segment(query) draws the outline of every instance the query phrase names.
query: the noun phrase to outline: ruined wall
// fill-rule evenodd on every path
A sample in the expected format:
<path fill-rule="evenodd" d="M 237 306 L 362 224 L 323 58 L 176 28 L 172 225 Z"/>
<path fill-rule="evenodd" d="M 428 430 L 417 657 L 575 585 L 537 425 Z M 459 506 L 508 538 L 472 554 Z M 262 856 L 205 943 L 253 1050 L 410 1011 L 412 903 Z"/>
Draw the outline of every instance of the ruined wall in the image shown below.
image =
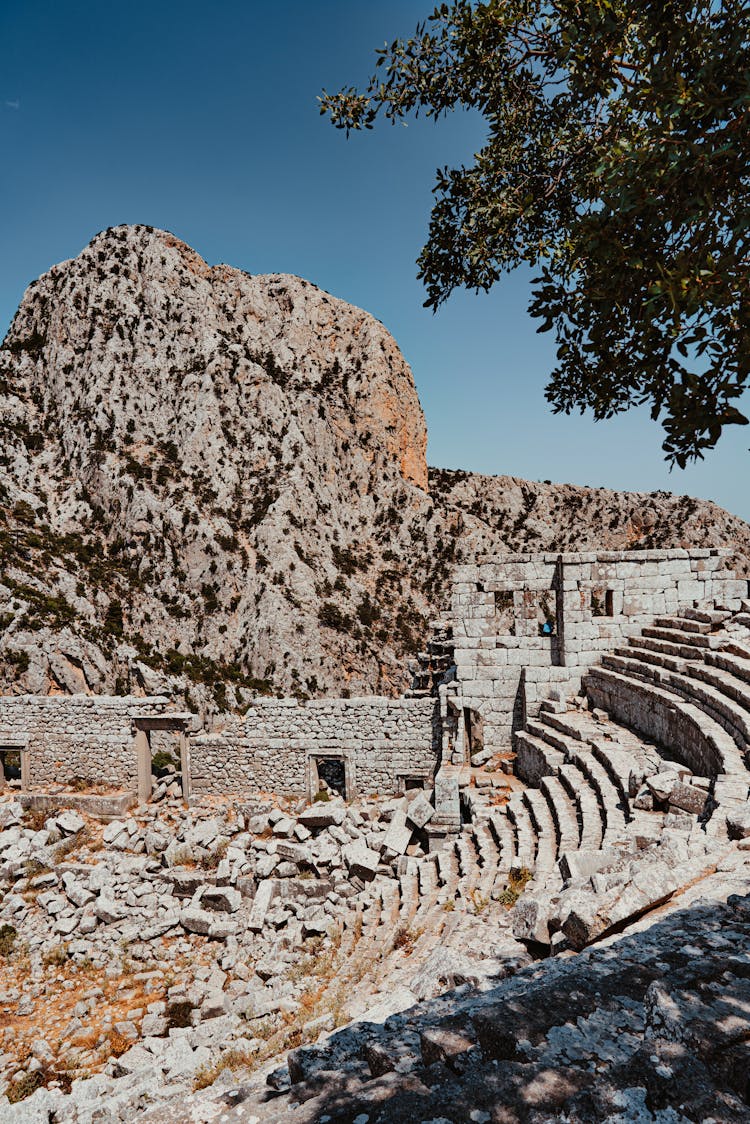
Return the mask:
<path fill-rule="evenodd" d="M 436 699 L 400 699 L 369 697 L 345 699 L 322 699 L 300 703 L 292 699 L 256 699 L 246 716 L 230 719 L 221 731 L 190 738 L 192 792 L 203 793 L 270 791 L 305 794 L 309 788 L 309 756 L 327 753 L 346 756 L 351 784 L 358 793 L 396 792 L 400 776 L 432 775 L 436 767 L 438 736 L 434 728 Z"/>
<path fill-rule="evenodd" d="M 748 595 L 748 580 L 738 580 L 724 567 L 729 551 L 714 549 L 507 555 L 486 563 L 457 567 L 452 590 L 452 618 L 459 691 L 458 704 L 482 716 L 484 746 L 498 749 L 511 746 L 512 732 L 523 720 L 525 706 L 531 714 L 554 687 L 577 693 L 583 673 L 597 661 L 603 652 L 610 651 L 660 615 L 675 614 L 697 602 L 717 600 L 728 604 Z M 465 733 L 459 722 L 459 743 Z"/>
<path fill-rule="evenodd" d="M 40 787 L 55 783 L 66 783 L 75 777 L 114 788 L 135 789 L 137 781 L 137 763 L 131 719 L 163 713 L 170 701 L 165 697 L 55 696 L 23 696 L 0 696 L 0 745 L 24 745 L 28 771 L 26 781 L 32 787 Z"/>

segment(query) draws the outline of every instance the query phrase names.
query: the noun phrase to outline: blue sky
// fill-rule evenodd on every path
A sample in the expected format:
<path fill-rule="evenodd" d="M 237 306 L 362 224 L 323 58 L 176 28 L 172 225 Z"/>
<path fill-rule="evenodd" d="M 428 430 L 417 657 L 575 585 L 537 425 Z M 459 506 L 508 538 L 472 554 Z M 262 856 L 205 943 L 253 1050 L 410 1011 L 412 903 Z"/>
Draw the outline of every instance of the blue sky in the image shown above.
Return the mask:
<path fill-rule="evenodd" d="M 348 140 L 319 116 L 316 98 L 321 89 L 364 82 L 372 68 L 374 48 L 410 31 L 432 4 L 400 0 L 214 0 L 158 0 L 119 3 L 0 1 L 0 143 L 4 157 L 0 188 L 0 335 L 4 333 L 27 284 L 56 261 L 75 256 L 97 231 L 114 224 L 139 222 L 170 229 L 213 263 L 223 261 L 255 273 L 284 271 L 298 274 L 375 314 L 390 329 L 412 367 L 429 428 L 429 462 L 439 466 L 633 490 L 664 489 L 709 498 L 750 519 L 748 479 L 750 430 L 734 428 L 704 464 L 670 474 L 661 456 L 661 430 L 641 411 L 596 424 L 589 418 L 552 416 L 542 394 L 555 349 L 551 335 L 538 336 L 526 311 L 530 274 L 514 273 L 484 297 L 459 292 L 435 315 L 425 309 L 414 263 L 426 233 L 435 168 L 469 159 L 484 139 L 481 120 L 461 114 L 442 122 L 383 127 Z"/>

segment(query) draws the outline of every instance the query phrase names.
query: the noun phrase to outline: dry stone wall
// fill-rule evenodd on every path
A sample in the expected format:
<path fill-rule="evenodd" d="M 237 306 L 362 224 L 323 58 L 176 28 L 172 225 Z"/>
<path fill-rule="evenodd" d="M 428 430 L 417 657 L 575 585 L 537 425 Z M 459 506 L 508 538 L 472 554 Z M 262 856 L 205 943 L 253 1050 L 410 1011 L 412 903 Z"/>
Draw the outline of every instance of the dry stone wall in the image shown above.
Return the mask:
<path fill-rule="evenodd" d="M 311 758 L 328 756 L 343 759 L 347 774 L 347 795 L 396 792 L 403 776 L 432 778 L 437 762 L 439 736 L 437 731 L 436 702 L 433 698 L 409 699 L 367 697 L 312 700 L 301 704 L 292 699 L 257 699 L 244 717 L 229 720 L 222 731 L 191 738 L 191 777 L 193 793 L 273 791 L 309 794 L 315 778 L 311 771 Z"/>
<path fill-rule="evenodd" d="M 250 793 L 261 791 L 315 795 L 317 788 L 316 758 L 340 760 L 346 776 L 347 795 L 396 792 L 405 777 L 433 778 L 439 741 L 435 699 L 366 698 L 312 700 L 302 704 L 293 699 L 257 699 L 244 717 L 224 715 L 225 725 L 208 733 L 187 728 L 191 789 L 195 794 Z M 24 788 L 41 788 L 80 777 L 86 781 L 134 791 L 138 785 L 138 754 L 135 725 L 138 720 L 172 715 L 167 697 L 60 696 L 0 696 L 0 749 L 22 754 Z"/>
<path fill-rule="evenodd" d="M 656 616 L 673 614 L 697 602 L 719 601 L 730 606 L 748 595 L 748 583 L 726 569 L 727 549 L 678 549 L 587 553 L 506 555 L 487 562 L 455 569 L 452 592 L 452 620 L 460 706 L 480 719 L 485 747 L 498 749 L 510 746 L 513 732 L 556 686 L 569 693 L 579 690 L 582 675 L 607 652 L 637 633 Z M 465 753 L 465 724 L 460 722 L 456 753 Z"/>
<path fill-rule="evenodd" d="M 125 789 L 135 789 L 137 782 L 137 763 L 132 724 L 134 719 L 162 714 L 170 703 L 166 697 L 98 696 L 38 696 L 0 696 L 0 749 L 22 750 L 25 787 L 42 787 L 56 783 L 66 783 L 78 776 L 90 783 Z"/>

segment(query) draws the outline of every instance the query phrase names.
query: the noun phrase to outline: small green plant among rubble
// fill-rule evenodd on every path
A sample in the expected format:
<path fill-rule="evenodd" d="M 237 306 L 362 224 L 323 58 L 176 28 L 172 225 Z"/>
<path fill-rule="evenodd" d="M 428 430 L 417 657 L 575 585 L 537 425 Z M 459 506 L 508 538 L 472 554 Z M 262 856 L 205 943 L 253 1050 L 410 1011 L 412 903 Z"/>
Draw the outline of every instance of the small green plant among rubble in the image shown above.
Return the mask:
<path fill-rule="evenodd" d="M 527 868 L 523 867 L 518 870 L 511 871 L 508 880 L 508 885 L 498 898 L 498 903 L 508 908 L 512 908 L 516 903 L 526 885 L 532 876 L 530 871 Z"/>

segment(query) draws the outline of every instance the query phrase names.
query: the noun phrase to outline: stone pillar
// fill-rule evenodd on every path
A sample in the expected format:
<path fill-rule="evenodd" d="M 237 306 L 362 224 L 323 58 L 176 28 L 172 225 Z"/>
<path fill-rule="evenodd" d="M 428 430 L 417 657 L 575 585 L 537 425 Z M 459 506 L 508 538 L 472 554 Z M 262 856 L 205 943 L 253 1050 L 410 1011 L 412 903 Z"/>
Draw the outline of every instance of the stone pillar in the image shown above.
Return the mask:
<path fill-rule="evenodd" d="M 31 778 L 31 771 L 30 750 L 27 748 L 20 748 L 21 775 L 21 790 L 26 791 L 30 788 Z"/>
<path fill-rule="evenodd" d="M 150 742 L 147 731 L 136 727 L 135 738 L 135 746 L 137 758 L 137 791 L 139 802 L 145 802 L 150 797 L 152 789 L 151 754 Z"/>
<path fill-rule="evenodd" d="M 179 736 L 180 764 L 181 765 L 183 800 L 188 801 L 192 793 L 191 782 L 190 747 L 186 734 L 183 730 Z"/>
<path fill-rule="evenodd" d="M 555 634 L 552 640 L 552 664 L 558 666 L 566 666 L 565 643 L 565 621 L 564 574 L 563 559 L 562 555 L 558 555 L 555 566 L 554 582 L 555 598 Z"/>

